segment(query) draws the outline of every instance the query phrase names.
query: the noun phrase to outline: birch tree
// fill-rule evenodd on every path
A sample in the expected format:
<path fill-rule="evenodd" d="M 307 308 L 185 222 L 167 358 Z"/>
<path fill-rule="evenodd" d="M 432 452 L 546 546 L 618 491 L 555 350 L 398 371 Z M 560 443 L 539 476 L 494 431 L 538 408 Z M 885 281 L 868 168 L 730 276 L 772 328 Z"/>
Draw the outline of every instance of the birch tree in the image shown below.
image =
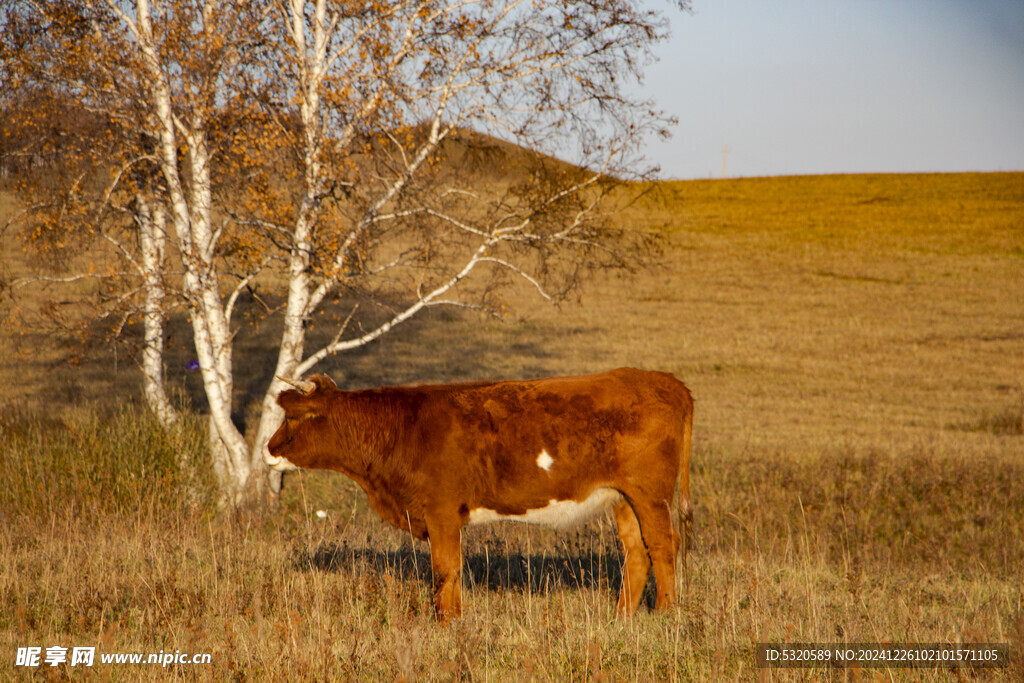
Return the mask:
<path fill-rule="evenodd" d="M 641 75 L 652 45 L 666 34 L 660 17 L 621 0 L 556 3 L 491 0 L 356 2 L 225 2 L 156 3 L 107 0 L 48 2 L 15 3 L 19 42 L 5 51 L 27 83 L 48 81 L 120 125 L 117 131 L 149 142 L 125 157 L 124 166 L 144 165 L 155 172 L 130 188 L 138 248 L 131 254 L 145 311 L 165 313 L 171 300 L 186 308 L 208 404 L 213 465 L 227 502 L 236 504 L 279 488 L 280 480 L 269 480 L 260 453 L 281 419 L 275 400 L 284 379 L 300 378 L 333 356 L 371 343 L 425 310 L 443 305 L 497 312 L 503 287 L 523 285 L 543 301 L 556 301 L 572 291 L 587 268 L 625 266 L 637 257 L 643 237 L 613 228 L 602 215 L 603 199 L 616 182 L 636 176 L 638 141 L 668 123 L 647 104 L 630 98 L 627 88 Z M 232 319 L 241 295 L 256 290 L 279 305 L 280 337 L 274 365 L 250 439 L 233 423 L 235 343 L 245 330 Z M 61 40 L 87 40 L 98 59 L 74 63 L 50 52 L 63 68 L 40 73 L 23 62 Z M 326 313 L 340 302 L 351 302 L 325 343 L 311 344 L 308 328 L 332 320 Z M 157 367 L 161 349 L 155 338 L 144 347 L 143 366 Z M 121 173 L 107 187 L 128 188 Z M 173 249 L 152 237 L 166 235 Z M 521 168 L 507 169 L 511 157 Z"/>
<path fill-rule="evenodd" d="M 14 218 L 26 223 L 26 237 L 33 247 L 37 262 L 48 266 L 45 273 L 9 283 L 10 293 L 17 294 L 22 288 L 90 284 L 80 301 L 92 315 L 76 317 L 80 328 L 97 320 L 107 323 L 106 330 L 116 339 L 134 317 L 140 320 L 143 329 L 139 359 L 145 399 L 162 424 L 169 426 L 179 419 L 168 397 L 163 374 L 164 326 L 170 305 L 165 288 L 166 244 L 163 206 L 153 186 L 155 169 L 134 123 L 111 117 L 109 108 L 94 108 L 87 98 L 77 101 L 45 81 L 33 81 L 33 88 L 6 90 L 0 104 L 3 112 L 0 135 L 4 139 L 3 166 L 27 208 Z M 32 64 L 41 73 L 55 74 L 45 59 L 37 58 Z M 74 52 L 65 54 L 63 63 L 74 63 Z M 49 44 L 48 52 L 63 48 L 57 43 Z"/>

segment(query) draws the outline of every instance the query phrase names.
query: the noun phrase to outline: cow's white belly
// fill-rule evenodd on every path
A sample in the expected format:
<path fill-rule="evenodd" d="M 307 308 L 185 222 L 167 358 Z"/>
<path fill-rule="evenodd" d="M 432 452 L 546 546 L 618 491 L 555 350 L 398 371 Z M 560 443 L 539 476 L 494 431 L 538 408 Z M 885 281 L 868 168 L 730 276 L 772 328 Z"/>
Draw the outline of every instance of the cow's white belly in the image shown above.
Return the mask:
<path fill-rule="evenodd" d="M 552 499 L 546 507 L 527 510 L 525 513 L 517 515 L 506 515 L 487 508 L 476 508 L 469 512 L 468 524 L 478 524 L 504 520 L 515 521 L 564 528 L 581 524 L 608 510 L 622 499 L 622 495 L 617 490 L 609 488 L 601 488 L 595 490 L 589 497 L 582 501 L 568 500 L 561 501 Z"/>

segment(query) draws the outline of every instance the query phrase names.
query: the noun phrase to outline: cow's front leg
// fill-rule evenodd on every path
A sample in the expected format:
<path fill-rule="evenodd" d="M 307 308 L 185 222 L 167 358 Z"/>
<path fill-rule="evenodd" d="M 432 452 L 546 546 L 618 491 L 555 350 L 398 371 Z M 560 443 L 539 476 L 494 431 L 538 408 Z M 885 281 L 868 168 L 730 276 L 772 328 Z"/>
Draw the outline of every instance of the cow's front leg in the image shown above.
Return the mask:
<path fill-rule="evenodd" d="M 443 623 L 461 616 L 461 586 L 462 566 L 461 543 L 461 523 L 427 518 L 427 528 L 431 551 L 431 560 L 436 618 Z"/>

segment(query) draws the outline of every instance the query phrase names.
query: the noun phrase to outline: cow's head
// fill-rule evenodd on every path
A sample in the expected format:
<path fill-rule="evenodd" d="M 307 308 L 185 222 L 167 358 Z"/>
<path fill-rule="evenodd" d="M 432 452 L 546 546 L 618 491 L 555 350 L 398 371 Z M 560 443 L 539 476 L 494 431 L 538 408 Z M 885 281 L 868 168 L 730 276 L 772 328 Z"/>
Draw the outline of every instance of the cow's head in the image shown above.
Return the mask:
<path fill-rule="evenodd" d="M 331 400 L 339 392 L 336 385 L 327 375 L 314 375 L 308 381 L 296 382 L 285 381 L 298 388 L 293 390 L 284 390 L 278 396 L 277 401 L 285 413 L 282 424 L 270 439 L 263 455 L 268 466 L 277 471 L 288 471 L 315 465 L 317 461 L 328 455 L 331 441 L 329 433 L 329 411 Z"/>

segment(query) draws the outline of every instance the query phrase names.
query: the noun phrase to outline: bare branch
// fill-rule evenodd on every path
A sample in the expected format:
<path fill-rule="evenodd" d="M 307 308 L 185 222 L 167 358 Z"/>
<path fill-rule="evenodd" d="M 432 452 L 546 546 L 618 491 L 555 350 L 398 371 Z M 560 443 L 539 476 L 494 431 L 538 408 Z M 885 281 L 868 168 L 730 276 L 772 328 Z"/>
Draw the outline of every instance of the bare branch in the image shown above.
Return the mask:
<path fill-rule="evenodd" d="M 241 279 L 232 292 L 226 303 L 224 316 L 228 324 L 230 324 L 235 304 L 242 291 L 250 285 L 250 284 L 271 261 L 271 257 L 266 257 L 261 262 L 254 270 Z"/>
<path fill-rule="evenodd" d="M 479 246 L 461 270 L 446 281 L 424 296 L 418 294 L 418 300 L 373 330 L 355 339 L 332 342 L 306 358 L 299 366 L 298 372 L 304 373 L 328 355 L 359 347 L 375 340 L 395 327 L 413 316 L 433 301 L 438 299 L 464 280 L 483 259 L 486 252 L 498 239 L 492 238 Z"/>
<path fill-rule="evenodd" d="M 407 249 L 400 253 L 396 258 L 389 262 L 372 269 L 367 270 L 366 273 L 371 276 L 380 274 L 393 268 L 403 265 L 407 263 L 407 258 L 410 254 L 418 252 L 418 249 Z"/>
<path fill-rule="evenodd" d="M 126 247 L 118 240 L 111 235 L 106 230 L 101 230 L 99 233 L 102 238 L 114 246 L 120 252 L 122 256 L 135 270 L 140 275 L 145 275 L 145 271 L 141 265 L 137 262 Z"/>
<path fill-rule="evenodd" d="M 505 260 L 492 257 L 482 257 L 478 259 L 481 262 L 488 262 L 497 264 L 515 273 L 534 286 L 540 295 L 548 301 L 553 301 L 552 297 L 546 292 L 540 282 L 513 264 Z"/>
<path fill-rule="evenodd" d="M 0 228 L 0 237 L 3 237 L 8 228 L 13 224 L 18 222 L 26 216 L 47 206 L 47 203 L 38 203 L 13 214 Z"/>
<path fill-rule="evenodd" d="M 428 207 L 420 208 L 375 216 L 373 220 L 377 222 L 389 221 L 419 215 L 427 215 L 437 218 L 450 224 L 465 232 L 486 238 L 491 236 L 491 233 L 474 227 L 452 216 Z"/>
<path fill-rule="evenodd" d="M 100 206 L 96 209 L 97 223 L 106 206 L 109 204 L 111 196 L 119 184 L 122 177 L 125 172 L 134 165 L 143 161 L 157 161 L 156 157 L 149 155 L 143 155 L 128 161 L 119 168 L 111 182 L 104 193 Z"/>
<path fill-rule="evenodd" d="M 64 284 L 89 280 L 96 280 L 117 279 L 132 275 L 131 273 L 125 272 L 114 272 L 110 273 L 85 273 L 68 276 L 34 276 L 16 279 L 10 283 L 10 290 L 16 290 L 32 284 L 43 283 L 51 283 Z"/>

